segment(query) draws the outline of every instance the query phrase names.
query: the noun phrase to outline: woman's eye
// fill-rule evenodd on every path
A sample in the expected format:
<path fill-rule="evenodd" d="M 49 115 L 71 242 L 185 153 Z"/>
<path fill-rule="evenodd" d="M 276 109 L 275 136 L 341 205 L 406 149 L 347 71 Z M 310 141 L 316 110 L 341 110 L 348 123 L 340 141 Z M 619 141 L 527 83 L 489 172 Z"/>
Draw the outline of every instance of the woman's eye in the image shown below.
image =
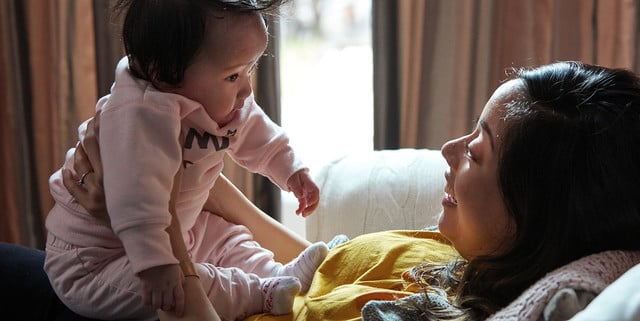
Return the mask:
<path fill-rule="evenodd" d="M 238 74 L 234 74 L 228 77 L 227 78 L 228 81 L 232 81 L 232 82 L 237 80 L 239 76 Z"/>
<path fill-rule="evenodd" d="M 473 161 L 475 161 L 475 158 L 471 152 L 469 145 L 469 142 L 465 142 L 464 145 L 465 150 L 464 153 L 466 157 Z"/>

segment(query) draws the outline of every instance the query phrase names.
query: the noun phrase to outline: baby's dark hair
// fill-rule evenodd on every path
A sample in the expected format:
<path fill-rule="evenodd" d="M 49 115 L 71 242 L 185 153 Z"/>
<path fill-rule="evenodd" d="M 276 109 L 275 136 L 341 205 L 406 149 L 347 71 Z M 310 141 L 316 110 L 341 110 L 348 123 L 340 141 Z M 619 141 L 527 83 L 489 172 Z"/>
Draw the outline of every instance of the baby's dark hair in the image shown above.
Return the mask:
<path fill-rule="evenodd" d="M 285 0 L 233 0 L 118 0 L 114 7 L 114 12 L 118 15 L 124 14 L 124 19 L 122 27 L 122 36 L 124 47 L 130 63 L 130 69 L 134 76 L 149 81 L 156 87 L 179 86 L 183 80 L 185 71 L 201 48 L 204 38 L 207 20 L 213 12 L 247 13 L 251 12 L 266 13 L 275 12 Z"/>

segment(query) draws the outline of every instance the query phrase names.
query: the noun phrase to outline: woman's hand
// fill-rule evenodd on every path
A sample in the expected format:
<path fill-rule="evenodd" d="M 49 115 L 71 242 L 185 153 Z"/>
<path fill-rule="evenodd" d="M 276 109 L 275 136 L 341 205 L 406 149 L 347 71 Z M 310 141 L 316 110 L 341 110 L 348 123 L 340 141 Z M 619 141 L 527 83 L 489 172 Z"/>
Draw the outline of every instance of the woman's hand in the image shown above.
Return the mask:
<path fill-rule="evenodd" d="M 62 170 L 63 181 L 64 185 L 73 197 L 86 209 L 93 215 L 102 219 L 108 222 L 109 220 L 106 208 L 104 191 L 103 186 L 103 179 L 102 166 L 99 147 L 99 121 L 100 115 L 99 111 L 87 124 L 86 134 L 82 144 L 78 144 L 74 153 L 74 166 L 75 176 L 70 169 L 64 168 Z"/>

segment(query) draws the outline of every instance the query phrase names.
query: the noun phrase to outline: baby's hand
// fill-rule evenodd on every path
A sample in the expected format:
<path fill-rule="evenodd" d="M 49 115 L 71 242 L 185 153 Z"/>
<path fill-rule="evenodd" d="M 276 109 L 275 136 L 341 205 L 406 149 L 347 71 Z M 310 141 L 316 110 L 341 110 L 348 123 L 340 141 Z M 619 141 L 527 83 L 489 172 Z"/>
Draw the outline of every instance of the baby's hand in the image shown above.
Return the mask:
<path fill-rule="evenodd" d="M 182 317 L 184 310 L 184 304 L 185 298 L 183 286 L 184 277 L 178 264 L 170 264 L 150 268 L 139 273 L 138 275 L 142 282 L 142 295 L 144 304 L 152 307 L 155 309 L 161 309 L 165 311 L 173 311 L 177 317 Z"/>
<path fill-rule="evenodd" d="M 315 184 L 306 170 L 300 170 L 292 175 L 288 180 L 287 183 L 288 188 L 292 191 L 299 202 L 299 206 L 295 213 L 306 217 L 316 209 L 319 203 L 319 189 L 316 184 Z"/>

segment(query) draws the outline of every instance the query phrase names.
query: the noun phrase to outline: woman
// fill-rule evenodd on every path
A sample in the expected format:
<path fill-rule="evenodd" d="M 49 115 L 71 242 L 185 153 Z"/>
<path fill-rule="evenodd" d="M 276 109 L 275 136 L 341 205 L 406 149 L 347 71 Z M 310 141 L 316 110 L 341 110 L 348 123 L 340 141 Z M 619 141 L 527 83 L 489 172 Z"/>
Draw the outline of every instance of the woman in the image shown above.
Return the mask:
<path fill-rule="evenodd" d="M 441 150 L 450 168 L 445 174 L 447 180 L 439 229 L 465 260 L 454 264 L 456 273 L 441 273 L 453 270 L 425 268 L 424 280 L 439 278 L 439 284 L 454 284 L 448 294 L 455 296 L 453 304 L 432 314 L 435 319 L 446 317 L 468 320 L 482 320 L 505 307 L 546 274 L 577 259 L 608 250 L 640 250 L 640 166 L 640 79 L 629 71 L 592 66 L 573 62 L 562 62 L 536 68 L 517 70 L 514 78 L 500 86 L 486 104 L 475 129 L 470 134 L 447 142 Z M 372 302 L 369 312 L 376 316 L 376 304 Z M 638 253 L 628 253 L 635 259 Z"/>

